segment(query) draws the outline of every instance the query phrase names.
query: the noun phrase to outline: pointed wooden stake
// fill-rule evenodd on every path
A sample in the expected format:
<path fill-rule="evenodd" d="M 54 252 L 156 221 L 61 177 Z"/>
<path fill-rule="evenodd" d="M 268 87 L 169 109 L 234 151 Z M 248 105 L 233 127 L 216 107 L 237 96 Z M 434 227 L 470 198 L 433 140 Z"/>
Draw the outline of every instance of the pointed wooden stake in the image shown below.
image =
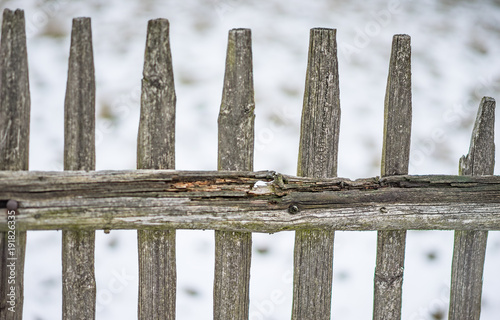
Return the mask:
<path fill-rule="evenodd" d="M 234 29 L 229 32 L 223 92 L 218 122 L 218 170 L 224 170 L 253 171 L 254 133 L 254 111 L 255 107 L 254 96 L 251 36 L 251 29 Z M 214 319 L 228 320 L 237 319 L 248 319 L 249 311 L 249 288 L 252 242 L 252 234 L 248 232 L 232 232 L 215 230 L 215 257 L 214 294 Z"/>
<path fill-rule="evenodd" d="M 148 27 L 142 85 L 141 108 L 137 150 L 137 169 L 175 169 L 175 112 L 176 102 L 169 35 L 169 22 L 165 19 L 149 20 Z M 175 243 L 176 232 L 173 228 L 168 230 L 137 230 L 139 265 L 139 280 L 138 319 L 145 320 L 153 319 L 164 320 L 174 320 L 176 307 L 176 266 Z"/>
<path fill-rule="evenodd" d="M 73 20 L 67 85 L 65 101 L 65 133 L 64 170 L 81 170 L 90 171 L 95 170 L 95 83 L 91 23 L 90 18 L 77 18 Z M 63 319 L 95 319 L 96 297 L 96 287 L 94 265 L 95 231 L 73 230 L 63 230 L 62 243 L 62 258 L 63 272 L 62 276 L 63 288 Z"/>
<path fill-rule="evenodd" d="M 3 15 L 0 51 L 0 170 L 28 170 L 29 150 L 30 106 L 30 100 L 28 66 L 24 12 L 20 10 L 13 11 L 5 9 Z M 0 319 L 7 320 L 22 319 L 23 309 L 23 281 L 26 241 L 26 231 L 20 230 L 18 226 L 14 231 L 15 241 L 15 246 L 13 251 L 8 238 L 12 239 L 12 233 L 0 232 L 0 253 L 1 257 L 0 272 Z M 15 276 L 11 277 L 13 271 Z"/>
<path fill-rule="evenodd" d="M 410 35 L 394 35 L 393 40 L 385 100 L 384 133 L 381 176 L 402 175 L 408 174 L 412 112 L 411 85 L 411 56 Z M 401 320 L 401 303 L 405 253 L 406 230 L 398 230 L 396 231 L 379 231 L 377 242 L 377 255 L 374 285 L 374 300 L 373 319 Z"/>
<path fill-rule="evenodd" d="M 302 115 L 298 167 L 298 176 L 321 178 L 337 176 L 337 161 L 340 119 L 339 83 L 336 38 L 336 29 L 315 28 L 310 30 L 310 39 L 307 71 Z M 330 320 L 333 276 L 333 257 L 334 231 L 299 230 L 295 234 L 292 320 L 306 319 Z"/>
<path fill-rule="evenodd" d="M 452 266 L 452 275 L 450 293 L 450 299 L 449 320 L 467 319 L 476 320 L 480 319 L 482 288 L 482 282 L 488 231 L 468 231 L 456 230 L 455 237 Z M 494 171 L 495 154 L 494 135 L 495 113 L 495 99 L 485 96 L 481 101 L 473 131 L 468 155 L 461 157 L 459 167 L 459 174 L 476 176 L 483 175 L 492 175 Z"/>

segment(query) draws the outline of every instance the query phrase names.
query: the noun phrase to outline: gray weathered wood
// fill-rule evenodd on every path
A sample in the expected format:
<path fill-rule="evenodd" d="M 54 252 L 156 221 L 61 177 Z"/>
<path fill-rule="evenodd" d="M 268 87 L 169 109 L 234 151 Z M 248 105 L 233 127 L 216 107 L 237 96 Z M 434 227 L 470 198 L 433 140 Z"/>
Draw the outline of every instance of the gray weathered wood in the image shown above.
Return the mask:
<path fill-rule="evenodd" d="M 406 35 L 394 35 L 393 40 L 385 99 L 384 124 L 384 133 L 381 176 L 402 175 L 408 173 L 410 145 L 412 111 L 411 78 L 411 54 L 410 37 Z M 405 252 L 406 230 L 401 230 L 378 231 L 377 248 L 377 255 L 374 285 L 374 298 L 373 319 L 401 319 L 401 302 Z"/>
<path fill-rule="evenodd" d="M 340 110 L 339 87 L 336 35 L 336 29 L 313 28 L 310 32 L 310 38 L 307 71 L 302 116 L 298 166 L 298 175 L 317 178 L 335 177 L 337 172 L 337 160 L 340 119 Z M 294 274 L 292 319 L 330 319 L 333 275 L 333 252 L 334 230 L 297 230 L 295 237 L 294 260 Z"/>
<path fill-rule="evenodd" d="M 137 169 L 173 169 L 175 165 L 175 110 L 176 100 L 169 35 L 169 22 L 165 19 L 155 19 L 149 21 L 144 60 L 141 101 L 141 109 L 137 148 L 138 152 L 137 159 Z"/>
<path fill-rule="evenodd" d="M 252 58 L 251 29 L 234 29 L 229 31 L 223 91 L 218 123 L 218 170 L 253 171 L 254 133 L 254 111 L 255 107 L 254 96 Z M 215 239 L 214 303 L 213 307 L 214 319 L 240 320 L 248 319 L 249 311 L 249 288 L 252 239 L 251 233 L 215 230 Z"/>
<path fill-rule="evenodd" d="M 336 38 L 336 29 L 313 28 L 310 32 L 310 38 L 307 70 L 302 113 L 301 130 L 298 165 L 297 171 L 299 176 L 303 176 L 319 178 L 337 177 L 337 160 L 340 120 L 340 98 Z"/>
<path fill-rule="evenodd" d="M 65 133 L 64 170 L 95 170 L 95 82 L 92 41 L 91 22 L 90 18 L 77 18 L 73 20 L 68 71 L 68 76 L 65 101 Z M 63 319 L 95 319 L 96 287 L 94 265 L 95 231 L 91 230 L 63 230 L 62 239 L 62 249 Z"/>
<path fill-rule="evenodd" d="M 286 230 L 314 229 L 331 230 L 396 230 L 400 229 L 439 230 L 500 230 L 500 176 L 475 177 L 457 176 L 399 176 L 351 181 L 346 179 L 316 179 L 285 176 L 269 172 L 199 172 L 135 170 L 131 171 L 75 172 L 0 172 L 0 199 L 18 199 L 20 208 L 17 218 L 19 229 L 47 230 L 52 229 L 140 229 L 147 228 L 216 229 L 232 231 L 275 232 Z M 5 216 L 0 214 L 0 231 L 7 230 Z M 266 181 L 268 186 L 255 186 Z"/>
<path fill-rule="evenodd" d="M 449 317 L 450 320 L 469 319 L 476 320 L 480 319 L 481 303 L 483 271 L 487 241 L 488 231 L 463 231 L 457 230 L 455 234 L 454 250 L 453 254 Z M 472 136 L 468 155 L 460 158 L 460 174 L 473 176 L 492 175 L 494 171 L 495 154 L 494 135 L 495 111 L 495 100 L 485 96 L 480 104 Z"/>
<path fill-rule="evenodd" d="M 68 76 L 65 100 L 65 137 L 64 170 L 95 170 L 95 82 L 92 40 L 91 23 L 90 18 L 74 18 L 73 23 L 71 37 L 70 55 L 68 66 Z"/>
<path fill-rule="evenodd" d="M 148 26 L 142 84 L 141 111 L 138 138 L 137 169 L 175 169 L 175 107 L 176 103 L 169 35 L 169 22 L 165 19 L 149 20 Z M 137 230 L 139 262 L 139 281 L 138 318 L 146 320 L 153 319 L 160 319 L 171 320 L 175 319 L 176 301 L 176 266 L 175 245 L 176 231 L 172 229 L 161 229 L 157 230 Z"/>
<path fill-rule="evenodd" d="M 13 11 L 5 9 L 3 15 L 0 51 L 0 170 L 28 170 L 29 148 L 30 101 L 28 66 L 26 43 L 24 11 L 20 10 Z M 16 222 L 16 228 L 10 232 L 0 232 L 0 253 L 1 257 L 0 274 L 0 319 L 22 319 L 23 307 L 23 280 L 26 240 L 26 232 L 19 229 Z M 9 250 L 9 236 L 15 235 L 15 250 Z M 11 270 L 15 272 L 12 278 Z M 9 267 L 13 263 L 13 268 Z"/>
<path fill-rule="evenodd" d="M 381 168 L 381 176 L 399 175 L 408 173 L 410 146 L 412 107 L 411 78 L 411 38 L 407 35 L 394 35 L 393 39 L 384 107 L 384 135 Z"/>
<path fill-rule="evenodd" d="M 175 230 L 163 229 L 153 230 L 137 230 L 138 239 L 139 261 L 139 289 L 138 312 L 138 319 L 175 319 L 176 297 L 176 271 L 175 238 L 176 234 Z"/>

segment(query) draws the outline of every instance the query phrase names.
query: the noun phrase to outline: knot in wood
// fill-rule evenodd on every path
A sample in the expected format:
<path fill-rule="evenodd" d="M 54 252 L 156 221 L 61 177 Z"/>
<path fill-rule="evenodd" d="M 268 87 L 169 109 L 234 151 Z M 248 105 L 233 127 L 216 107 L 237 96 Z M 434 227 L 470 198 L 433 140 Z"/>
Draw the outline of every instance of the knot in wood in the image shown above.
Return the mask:
<path fill-rule="evenodd" d="M 166 81 L 160 77 L 156 76 L 151 76 L 145 79 L 151 86 L 160 90 L 162 90 L 166 87 L 167 83 L 167 81 Z"/>
<path fill-rule="evenodd" d="M 299 212 L 300 210 L 299 206 L 295 203 L 294 203 L 290 204 L 290 205 L 288 209 L 288 212 L 291 214 L 295 214 Z"/>

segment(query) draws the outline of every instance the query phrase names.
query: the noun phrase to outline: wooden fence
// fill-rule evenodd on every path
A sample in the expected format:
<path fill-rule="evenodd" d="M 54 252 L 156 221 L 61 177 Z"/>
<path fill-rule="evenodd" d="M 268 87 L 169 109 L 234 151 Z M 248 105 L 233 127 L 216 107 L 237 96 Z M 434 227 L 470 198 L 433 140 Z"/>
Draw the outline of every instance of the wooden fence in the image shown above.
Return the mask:
<path fill-rule="evenodd" d="M 63 278 L 63 319 L 94 319 L 96 302 L 94 267 L 95 229 L 137 229 L 139 257 L 138 319 L 175 319 L 176 269 L 175 249 L 176 229 L 215 229 L 214 319 L 248 319 L 252 232 L 273 232 L 295 230 L 293 298 L 292 319 L 330 319 L 332 287 L 334 230 L 379 230 L 375 270 L 373 319 L 400 319 L 406 230 L 456 230 L 452 269 L 449 319 L 480 319 L 482 276 L 488 230 L 500 230 L 500 178 L 494 175 L 494 99 L 486 97 L 481 100 L 468 155 L 460 159 L 460 174 L 456 176 L 409 176 L 408 170 L 411 123 L 411 52 L 409 35 L 394 35 L 385 102 L 385 121 L 381 177 L 353 181 L 336 177 L 340 113 L 336 29 L 311 29 L 298 162 L 298 177 L 267 171 L 253 172 L 254 100 L 250 29 L 234 29 L 229 32 L 223 94 L 219 117 L 218 171 L 175 171 L 175 95 L 169 39 L 169 22 L 163 19 L 149 20 L 146 44 L 137 153 L 137 171 L 95 171 L 95 82 L 90 18 L 73 19 L 65 108 L 64 172 L 28 172 L 30 101 L 24 15 L 22 11 L 5 10 L 2 24 L 0 59 L 0 170 L 0 206 L 7 209 L 0 212 L 1 254 L 0 319 L 22 319 L 24 258 L 27 230 L 63 230 L 62 252 Z"/>

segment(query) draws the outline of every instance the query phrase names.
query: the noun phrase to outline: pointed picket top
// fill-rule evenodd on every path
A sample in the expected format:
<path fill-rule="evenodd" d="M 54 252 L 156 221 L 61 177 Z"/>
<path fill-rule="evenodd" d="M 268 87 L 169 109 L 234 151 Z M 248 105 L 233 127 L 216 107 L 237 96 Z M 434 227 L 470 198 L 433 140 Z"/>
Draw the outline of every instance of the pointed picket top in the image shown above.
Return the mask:
<path fill-rule="evenodd" d="M 137 169 L 171 169 L 175 167 L 175 125 L 176 101 L 169 33 L 170 28 L 168 19 L 155 19 L 148 22 L 146 45 L 144 59 L 142 86 L 140 120 L 137 147 Z"/>
<path fill-rule="evenodd" d="M 462 156 L 460 160 L 459 169 L 460 175 L 492 175 L 494 167 L 495 157 L 494 131 L 495 119 L 495 107 L 496 103 L 494 99 L 490 97 L 483 97 L 479 107 L 474 127 L 472 134 L 469 152 L 466 156 Z"/>
<path fill-rule="evenodd" d="M 341 113 L 336 36 L 336 29 L 314 28 L 310 32 L 310 38 L 305 88 L 302 114 L 298 166 L 297 172 L 298 176 L 317 177 L 335 177 L 337 173 L 338 143 L 339 139 L 340 117 Z"/>
<path fill-rule="evenodd" d="M 482 281 L 488 234 L 488 231 L 482 230 L 473 231 L 457 230 L 455 234 L 452 267 L 452 276 L 450 290 L 449 320 L 455 320 L 468 319 L 479 320 L 481 311 Z M 494 171 L 495 154 L 494 135 L 495 113 L 495 99 L 488 97 L 484 97 L 480 104 L 472 134 L 469 152 L 466 156 L 462 156 L 459 163 L 459 174 L 476 176 L 481 175 L 492 175 Z"/>
<path fill-rule="evenodd" d="M 218 170 L 236 170 L 249 171 L 253 170 L 255 102 L 254 97 L 252 50 L 251 41 L 251 29 L 233 29 L 229 31 L 223 91 L 222 98 L 218 120 Z"/>
<path fill-rule="evenodd" d="M 412 113 L 411 71 L 411 39 L 409 35 L 399 34 L 393 37 L 389 71 L 386 90 L 384 117 L 384 133 L 381 175 L 385 176 L 407 174 L 408 170 L 410 148 Z"/>
<path fill-rule="evenodd" d="M 91 23 L 91 19 L 87 17 L 81 17 L 73 19 L 71 38 L 70 54 L 68 66 L 68 75 L 65 102 L 65 133 L 64 170 L 95 170 L 95 76 L 93 54 Z"/>
<path fill-rule="evenodd" d="M 28 65 L 26 41 L 24 11 L 20 10 L 12 11 L 6 8 L 3 13 L 2 29 L 0 51 L 0 118 L 3 122 L 0 128 L 0 170 L 28 170 L 28 166 L 30 110 L 30 99 Z"/>

